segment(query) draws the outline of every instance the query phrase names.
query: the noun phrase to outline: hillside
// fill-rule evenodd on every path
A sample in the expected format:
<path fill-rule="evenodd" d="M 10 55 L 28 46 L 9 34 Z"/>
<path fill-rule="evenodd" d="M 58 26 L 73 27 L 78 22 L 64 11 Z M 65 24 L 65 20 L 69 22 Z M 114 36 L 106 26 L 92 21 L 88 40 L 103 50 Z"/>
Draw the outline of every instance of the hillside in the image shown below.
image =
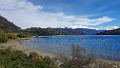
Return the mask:
<path fill-rule="evenodd" d="M 0 16 L 0 31 L 15 32 L 16 32 L 20 30 L 21 30 L 21 28 L 17 26 L 13 23 L 9 21 L 5 18 L 2 16 Z"/>
<path fill-rule="evenodd" d="M 104 32 L 106 30 L 98 30 L 85 28 L 76 28 L 75 30 L 79 32 L 81 32 L 85 34 L 86 35 L 95 35 L 97 33 Z"/>
<path fill-rule="evenodd" d="M 23 31 L 28 32 L 35 35 L 82 35 L 84 33 L 78 32 L 77 31 L 67 28 L 43 28 L 31 27 L 33 28 L 28 28 Z"/>
<path fill-rule="evenodd" d="M 111 30 L 98 33 L 97 35 L 120 35 L 120 27 L 119 29 Z"/>
<path fill-rule="evenodd" d="M 93 35 L 100 32 L 103 32 L 103 30 L 96 30 L 92 29 L 78 28 L 74 29 L 68 28 L 41 28 L 31 27 L 33 28 L 28 28 L 23 31 L 25 31 L 35 35 Z"/>

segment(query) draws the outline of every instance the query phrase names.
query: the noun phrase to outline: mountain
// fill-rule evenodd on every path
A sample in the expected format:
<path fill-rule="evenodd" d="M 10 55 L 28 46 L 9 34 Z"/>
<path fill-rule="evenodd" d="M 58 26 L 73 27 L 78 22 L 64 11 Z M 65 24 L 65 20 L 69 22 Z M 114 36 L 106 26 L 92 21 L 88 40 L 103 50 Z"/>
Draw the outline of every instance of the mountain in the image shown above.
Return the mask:
<path fill-rule="evenodd" d="M 28 28 L 23 31 L 28 32 L 35 35 L 83 35 L 83 33 L 79 32 L 69 28 L 43 28 L 31 27 L 33 28 Z"/>
<path fill-rule="evenodd" d="M 78 28 L 74 29 L 68 28 L 43 28 L 31 27 L 33 28 L 28 28 L 23 31 L 28 32 L 35 35 L 84 35 L 82 34 L 87 35 L 93 35 L 97 33 L 103 32 L 105 30 L 96 30 L 92 29 Z"/>
<path fill-rule="evenodd" d="M 101 28 L 96 28 L 87 26 L 79 25 L 75 25 L 73 26 L 66 26 L 68 27 L 61 26 L 58 28 L 69 28 L 77 32 L 81 32 L 86 35 L 94 35 L 94 34 L 106 31 L 105 27 L 104 30 L 101 26 Z"/>
<path fill-rule="evenodd" d="M 97 30 L 112 30 L 120 28 L 117 26 L 108 26 L 104 27 L 94 28 Z"/>
<path fill-rule="evenodd" d="M 120 35 L 120 28 L 117 28 L 119 29 L 105 31 L 103 32 L 97 33 L 97 35 Z"/>
<path fill-rule="evenodd" d="M 2 16 L 0 16 L 0 31 L 5 31 L 12 32 L 10 31 L 15 32 L 16 32 L 20 30 L 21 30 L 21 28 L 17 26 L 13 23 L 9 21 L 5 18 Z"/>
<path fill-rule="evenodd" d="M 75 28 L 77 29 L 73 29 L 79 32 L 81 32 L 85 34 L 86 35 L 94 35 L 98 33 L 106 31 L 107 30 L 98 30 L 85 28 Z"/>
<path fill-rule="evenodd" d="M 77 24 L 72 26 L 67 26 L 68 29 L 69 28 L 75 29 L 78 28 L 88 29 L 99 30 L 113 30 L 119 28 L 118 26 L 110 26 L 98 27 L 86 26 Z M 59 27 L 62 28 L 67 28 L 63 26 L 62 26 Z"/>

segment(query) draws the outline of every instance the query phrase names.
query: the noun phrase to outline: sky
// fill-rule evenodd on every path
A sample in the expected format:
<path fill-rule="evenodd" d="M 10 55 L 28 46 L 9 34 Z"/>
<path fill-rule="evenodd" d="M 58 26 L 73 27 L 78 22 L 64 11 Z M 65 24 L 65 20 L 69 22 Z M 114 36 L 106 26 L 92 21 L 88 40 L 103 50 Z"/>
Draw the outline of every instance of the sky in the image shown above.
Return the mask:
<path fill-rule="evenodd" d="M 5 17 L 9 20 L 22 28 L 37 27 L 51 27 L 53 28 L 63 26 L 71 26 L 78 25 L 82 26 L 99 27 L 117 26 L 120 26 L 120 7 L 119 9 L 120 4 L 120 0 L 0 0 L 0 15 L 4 16 Z"/>

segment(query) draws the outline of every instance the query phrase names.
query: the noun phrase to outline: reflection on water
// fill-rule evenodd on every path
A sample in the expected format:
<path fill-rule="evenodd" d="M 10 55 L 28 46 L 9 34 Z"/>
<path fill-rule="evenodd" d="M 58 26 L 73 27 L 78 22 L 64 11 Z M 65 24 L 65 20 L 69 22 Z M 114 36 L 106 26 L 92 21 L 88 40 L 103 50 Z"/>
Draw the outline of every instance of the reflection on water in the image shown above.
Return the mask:
<path fill-rule="evenodd" d="M 68 54 L 69 54 L 70 50 L 70 47 L 73 45 L 78 45 L 83 48 L 85 48 L 87 53 L 90 54 L 94 55 L 99 58 L 105 59 L 120 60 L 120 38 L 119 34 L 118 36 L 113 36 L 115 35 L 110 36 L 106 35 L 107 36 L 90 35 L 66 35 L 64 36 L 44 36 L 36 38 L 32 38 L 31 40 L 26 40 L 24 43 L 28 45 L 36 47 L 44 51 L 51 52 L 62 52 Z"/>

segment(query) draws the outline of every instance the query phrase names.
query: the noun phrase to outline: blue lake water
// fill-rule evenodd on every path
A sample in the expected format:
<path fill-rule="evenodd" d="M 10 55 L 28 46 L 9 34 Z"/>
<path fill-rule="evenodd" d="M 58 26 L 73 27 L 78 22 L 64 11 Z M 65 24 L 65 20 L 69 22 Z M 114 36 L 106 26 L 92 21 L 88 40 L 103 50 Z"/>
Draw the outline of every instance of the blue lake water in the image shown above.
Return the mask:
<path fill-rule="evenodd" d="M 97 57 L 97 58 L 104 59 L 116 60 L 120 60 L 120 35 L 100 35 L 102 36 L 96 35 L 66 35 L 62 36 L 42 36 L 33 38 L 29 40 L 24 41 L 24 44 L 28 44 L 27 45 L 35 47 L 47 52 L 57 52 L 70 53 L 71 47 L 71 46 L 76 45 L 74 46 L 78 46 L 78 45 L 86 50 L 87 54 L 93 55 Z"/>

